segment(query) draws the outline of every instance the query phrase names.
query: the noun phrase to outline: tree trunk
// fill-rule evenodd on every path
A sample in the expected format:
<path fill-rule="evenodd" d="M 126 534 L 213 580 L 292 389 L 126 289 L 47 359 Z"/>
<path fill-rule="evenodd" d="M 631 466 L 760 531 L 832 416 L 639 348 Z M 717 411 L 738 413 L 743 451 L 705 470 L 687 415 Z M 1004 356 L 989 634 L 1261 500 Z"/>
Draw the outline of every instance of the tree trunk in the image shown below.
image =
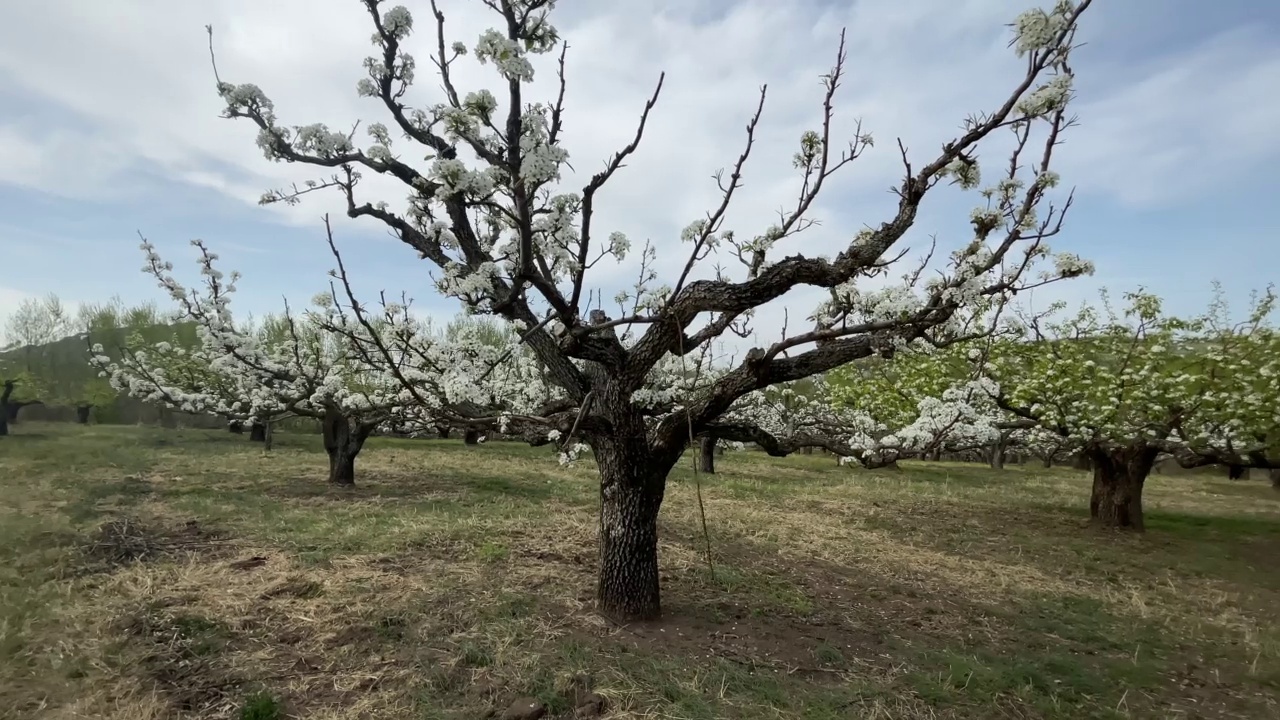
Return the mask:
<path fill-rule="evenodd" d="M 230 420 L 228 423 L 228 431 L 233 434 L 243 434 L 243 423 L 238 420 Z"/>
<path fill-rule="evenodd" d="M 273 423 L 269 421 L 263 423 L 263 447 L 264 451 L 269 452 L 273 449 L 274 434 Z"/>
<path fill-rule="evenodd" d="M 15 388 L 16 384 L 14 380 L 5 380 L 0 393 L 0 436 L 8 436 L 8 422 L 9 416 L 10 398 Z"/>
<path fill-rule="evenodd" d="M 1093 521 L 1107 527 L 1144 531 L 1144 520 L 1142 502 L 1142 493 L 1145 480 L 1150 473 L 1159 450 L 1140 444 L 1107 450 L 1095 448 L 1088 453 L 1093 469 L 1093 484 L 1090 505 L 1090 514 Z"/>
<path fill-rule="evenodd" d="M 322 419 L 322 432 L 325 448 L 329 458 L 329 475 L 328 479 L 331 484 L 350 487 L 355 484 L 354 464 L 356 457 L 375 426 L 367 424 L 362 424 L 337 412 L 327 410 Z"/>
<path fill-rule="evenodd" d="M 1227 467 L 1228 480 L 1240 480 L 1246 475 L 1246 468 L 1239 465 L 1229 464 Z"/>
<path fill-rule="evenodd" d="M 1269 478 L 1273 489 L 1280 491 L 1280 468 L 1274 468 L 1269 470 Z"/>
<path fill-rule="evenodd" d="M 992 446 L 989 452 L 988 459 L 989 466 L 994 470 L 1003 470 L 1005 462 L 1005 454 L 1002 444 L 997 444 Z"/>
<path fill-rule="evenodd" d="M 717 442 L 715 438 L 705 437 L 700 440 L 699 451 L 699 463 L 698 468 L 700 472 L 708 474 L 715 474 L 715 458 Z"/>
<path fill-rule="evenodd" d="M 465 430 L 463 439 L 465 445 L 475 445 L 479 444 L 479 438 L 481 434 L 479 430 L 469 428 Z"/>
<path fill-rule="evenodd" d="M 266 438 L 266 427 L 264 423 L 255 420 L 251 423 L 250 428 L 249 440 L 252 442 L 265 442 Z"/>
<path fill-rule="evenodd" d="M 76 416 L 78 424 L 86 425 L 89 423 L 91 412 L 93 406 L 86 404 L 76 405 Z"/>
<path fill-rule="evenodd" d="M 4 407 L 4 419 L 11 424 L 16 424 L 18 421 L 18 416 L 22 407 L 31 404 L 37 404 L 33 402 L 7 402 Z"/>
<path fill-rule="evenodd" d="M 651 455 L 642 418 L 624 416 L 614 419 L 614 434 L 592 439 L 591 443 L 601 476 L 601 510 L 597 599 L 600 613 L 624 620 L 645 620 L 658 618 L 661 614 L 658 550 L 657 518 L 663 500 L 667 475 L 682 454 L 683 444 L 660 456 Z"/>
<path fill-rule="evenodd" d="M 451 434 L 451 427 L 447 425 L 440 425 L 435 428 L 437 432 L 439 439 L 448 439 Z"/>
<path fill-rule="evenodd" d="M 1073 469 L 1078 470 L 1088 471 L 1093 469 L 1091 458 L 1086 452 L 1082 451 L 1073 456 L 1072 461 L 1072 465 Z"/>
<path fill-rule="evenodd" d="M 1047 469 L 1051 469 L 1053 466 L 1053 457 L 1046 457 L 1042 459 L 1042 464 L 1043 468 Z"/>
<path fill-rule="evenodd" d="M 940 462 L 942 458 L 942 450 L 940 446 L 934 448 L 929 454 L 929 461 L 934 462 Z"/>
<path fill-rule="evenodd" d="M 991 468 L 995 470 L 1003 470 L 1007 459 L 1007 452 L 1011 435 L 1010 431 L 1004 431 L 999 435 L 998 439 L 989 450 L 988 461 Z"/>

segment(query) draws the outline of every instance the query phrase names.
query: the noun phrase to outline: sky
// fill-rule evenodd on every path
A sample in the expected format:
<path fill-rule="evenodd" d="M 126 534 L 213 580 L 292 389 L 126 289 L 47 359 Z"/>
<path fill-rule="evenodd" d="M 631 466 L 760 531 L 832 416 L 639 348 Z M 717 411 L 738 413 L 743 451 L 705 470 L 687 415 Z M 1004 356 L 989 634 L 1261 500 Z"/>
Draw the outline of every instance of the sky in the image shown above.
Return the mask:
<path fill-rule="evenodd" d="M 458 311 L 457 302 L 434 295 L 431 267 L 372 220 L 347 220 L 338 194 L 313 195 L 296 207 L 258 206 L 262 191 L 317 176 L 309 170 L 264 160 L 249 122 L 220 119 L 205 26 L 212 23 L 219 71 L 226 81 L 258 83 L 287 124 L 328 123 L 333 129 L 388 119 L 375 101 L 355 94 L 372 28 L 359 0 L 203 0 L 43 0 L 0 6 L 0 321 L 24 298 L 54 292 L 65 302 L 168 300 L 141 269 L 138 234 L 148 238 L 186 281 L 198 278 L 189 239 L 201 238 L 221 256 L 222 268 L 244 274 L 233 308 L 256 315 L 302 304 L 326 287 L 332 262 L 320 218 L 332 212 L 336 237 L 360 295 L 409 293 L 419 312 L 446 319 Z M 847 29 L 847 72 L 836 99 L 836 137 L 852 138 L 858 120 L 877 145 L 834 177 L 812 214 L 822 225 L 787 241 L 782 253 L 833 254 L 860 229 L 889 219 L 901 170 L 895 139 L 901 139 L 917 167 L 933 158 L 967 116 L 996 106 L 1021 77 L 1021 62 L 1007 46 L 1012 18 L 1035 3 L 1018 0 L 739 0 L 633 0 L 624 4 L 561 0 L 554 21 L 569 44 L 566 144 L 572 166 L 564 187 L 575 190 L 635 133 L 635 122 L 661 71 L 667 77 L 639 151 L 597 199 L 596 232 L 623 231 L 637 249 L 648 239 L 659 251 L 659 278 L 671 282 L 684 260 L 679 230 L 714 207 L 719 200 L 712 174 L 736 160 L 762 83 L 769 87 L 758 139 L 726 226 L 749 238 L 767 228 L 798 187 L 790 162 L 801 134 L 820 122 L 821 86 L 843 27 Z M 1082 21 L 1075 58 L 1078 124 L 1065 135 L 1054 166 L 1077 197 L 1054 248 L 1093 260 L 1097 274 L 1046 289 L 1035 299 L 1081 301 L 1143 287 L 1162 295 L 1176 313 L 1203 310 L 1215 279 L 1239 302 L 1274 279 L 1280 263 L 1279 176 L 1273 170 L 1280 147 L 1280 5 L 1249 0 L 1096 0 Z M 965 244 L 973 195 L 942 187 L 928 198 L 904 244 L 917 256 L 935 239 L 944 248 Z M 419 57 L 419 81 L 406 100 L 421 106 L 442 99 L 426 55 L 436 40 L 428 2 L 413 2 L 417 27 L 407 47 Z M 492 16 L 477 1 L 440 0 L 449 40 L 473 46 Z M 806 289 L 769 306 L 755 321 L 758 343 L 811 312 L 821 293 Z M 454 74 L 463 91 L 499 87 L 494 71 L 465 58 Z M 591 277 L 608 299 L 639 271 L 634 256 Z M 362 185 L 366 198 L 400 204 L 406 192 L 398 184 L 375 177 Z M 554 99 L 554 75 L 541 65 L 534 95 Z M 420 151 L 401 139 L 394 149 L 410 159 Z M 992 166 L 1005 161 L 996 148 L 979 158 Z"/>

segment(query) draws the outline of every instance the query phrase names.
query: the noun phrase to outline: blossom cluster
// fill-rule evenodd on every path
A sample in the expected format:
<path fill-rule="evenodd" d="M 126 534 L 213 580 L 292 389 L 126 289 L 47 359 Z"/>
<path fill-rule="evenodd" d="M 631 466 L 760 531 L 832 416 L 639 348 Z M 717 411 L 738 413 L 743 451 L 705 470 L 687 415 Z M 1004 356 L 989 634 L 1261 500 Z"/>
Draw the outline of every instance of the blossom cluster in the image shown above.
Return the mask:
<path fill-rule="evenodd" d="M 190 347 L 168 341 L 141 348 L 135 343 L 114 360 L 96 345 L 91 361 L 119 392 L 189 412 L 221 414 L 229 418 L 264 420 L 286 414 L 321 417 L 328 413 L 363 422 L 421 429 L 470 415 L 484 415 L 500 407 L 503 412 L 526 411 L 545 399 L 548 390 L 527 353 L 509 353 L 514 338 L 497 345 L 479 336 L 479 330 L 463 328 L 446 339 L 407 311 L 407 306 L 389 306 L 378 322 L 361 322 L 330 293 L 318 295 L 306 311 L 270 316 L 255 325 L 235 321 L 230 310 L 237 274 L 228 281 L 216 265 L 218 256 L 196 240 L 203 290 L 190 290 L 174 277 L 172 264 L 163 260 L 149 242 L 142 243 L 147 271 L 179 306 L 181 321 L 195 323 L 197 343 Z"/>
<path fill-rule="evenodd" d="M 1269 291 L 1256 298 L 1244 321 L 1233 321 L 1219 287 L 1213 305 L 1202 315 L 1184 319 L 1166 313 L 1159 298 L 1143 291 L 1126 294 L 1123 308 L 1114 309 L 1106 296 L 1100 307 L 1087 306 L 1072 315 L 1061 308 L 1029 325 L 1026 334 L 991 344 L 982 372 L 1000 387 L 1002 402 L 1015 416 L 1032 419 L 1043 429 L 1078 443 L 1125 444 L 1144 441 L 1170 452 L 1188 452 L 1203 455 L 1241 456 L 1256 453 L 1275 455 L 1280 446 L 1280 335 L 1271 323 L 1276 297 Z"/>
<path fill-rule="evenodd" d="M 1062 303 L 1004 326 L 999 334 L 943 349 L 900 351 L 890 363 L 873 358 L 830 374 L 831 402 L 862 418 L 844 423 L 868 435 L 860 439 L 866 449 L 893 447 L 902 453 L 1003 445 L 1051 458 L 1089 446 L 1105 448 L 1145 444 L 1172 454 L 1215 461 L 1247 463 L 1258 457 L 1280 460 L 1280 336 L 1270 320 L 1276 299 L 1269 291 L 1256 298 L 1245 319 L 1233 321 L 1220 292 L 1205 314 L 1185 319 L 1165 313 L 1159 298 L 1146 292 L 1126 293 L 1124 306 L 1116 310 L 1105 293 L 1102 302 L 1070 314 Z M 840 409 L 831 409 L 827 422 L 833 422 Z"/>

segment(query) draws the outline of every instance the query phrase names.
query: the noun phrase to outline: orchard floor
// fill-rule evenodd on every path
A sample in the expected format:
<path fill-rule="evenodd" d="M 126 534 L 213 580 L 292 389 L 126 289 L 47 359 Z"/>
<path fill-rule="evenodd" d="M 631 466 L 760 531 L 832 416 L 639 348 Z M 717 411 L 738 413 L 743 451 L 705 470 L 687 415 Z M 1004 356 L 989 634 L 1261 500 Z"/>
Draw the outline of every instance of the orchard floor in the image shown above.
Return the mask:
<path fill-rule="evenodd" d="M 1149 532 L 1140 537 L 1096 530 L 1086 522 L 1087 479 L 1082 472 L 1014 467 L 1001 473 L 959 464 L 913 464 L 896 473 L 837 468 L 831 458 L 730 453 L 703 485 L 715 570 L 708 570 L 690 470 L 674 474 L 661 519 L 664 621 L 621 627 L 593 613 L 597 489 L 591 463 L 565 470 L 545 451 L 513 445 L 376 439 L 359 459 L 354 491 L 326 488 L 318 437 L 284 435 L 272 454 L 228 433 L 22 424 L 0 442 L 0 718 L 476 719 L 528 696 L 555 717 L 644 718 L 1280 718 L 1280 495 L 1262 482 L 1156 476 L 1148 485 Z M 587 681 L 606 707 L 588 703 Z"/>

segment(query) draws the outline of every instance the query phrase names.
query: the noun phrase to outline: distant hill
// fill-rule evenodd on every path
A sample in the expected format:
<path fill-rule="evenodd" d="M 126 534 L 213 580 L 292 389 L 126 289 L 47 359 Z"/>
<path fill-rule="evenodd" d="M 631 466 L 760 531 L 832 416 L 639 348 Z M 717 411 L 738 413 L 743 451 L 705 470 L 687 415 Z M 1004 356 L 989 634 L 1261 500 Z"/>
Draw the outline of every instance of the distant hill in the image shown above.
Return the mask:
<path fill-rule="evenodd" d="M 19 419 L 74 420 L 76 406 L 94 405 L 94 415 L 99 422 L 153 422 L 158 418 L 157 410 L 130 398 L 120 397 L 88 362 L 90 342 L 102 344 L 106 355 L 116 357 L 134 333 L 141 335 L 145 342 L 176 341 L 194 344 L 196 337 L 194 323 L 154 324 L 143 328 L 113 328 L 94 331 L 88 336 L 81 334 L 71 335 L 46 344 L 14 347 L 0 351 L 0 377 L 20 379 L 14 398 L 21 401 L 40 401 L 44 407 L 30 406 L 23 409 Z"/>

